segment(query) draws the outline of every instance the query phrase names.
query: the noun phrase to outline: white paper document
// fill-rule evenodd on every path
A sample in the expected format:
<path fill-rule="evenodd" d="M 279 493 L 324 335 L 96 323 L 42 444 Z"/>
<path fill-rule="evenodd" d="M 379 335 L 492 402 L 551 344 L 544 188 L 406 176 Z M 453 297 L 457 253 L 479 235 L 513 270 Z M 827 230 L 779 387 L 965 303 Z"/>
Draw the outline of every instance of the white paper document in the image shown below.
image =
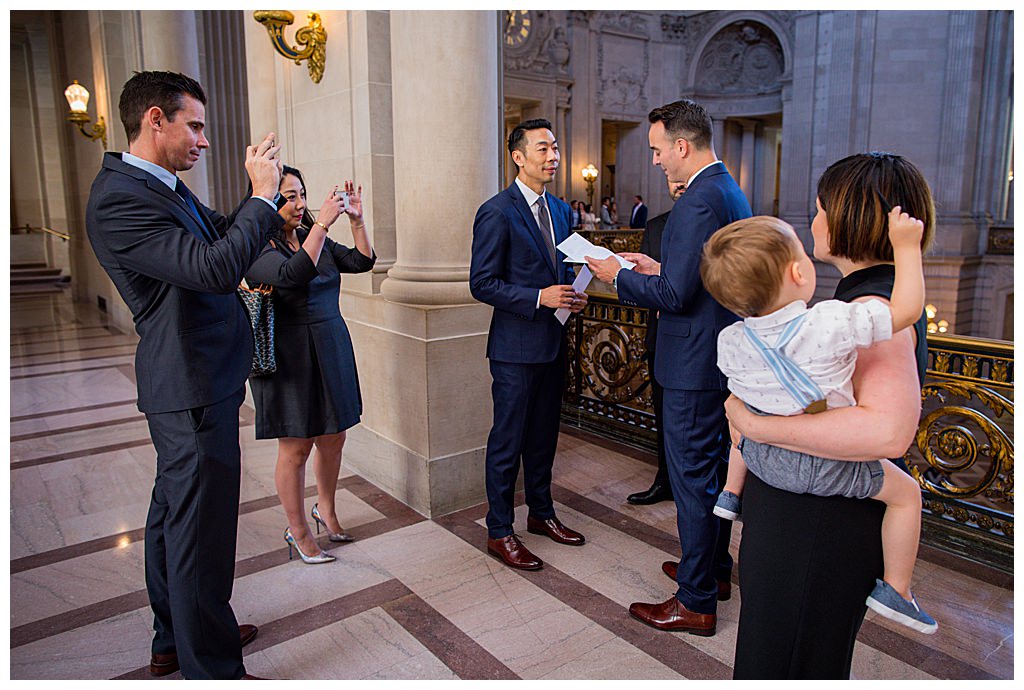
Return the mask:
<path fill-rule="evenodd" d="M 606 248 L 595 245 L 577 233 L 573 234 L 556 247 L 567 257 L 564 262 L 585 264 L 587 256 L 598 259 L 603 259 L 611 256 L 615 257 L 623 268 L 632 269 L 635 265 L 610 251 Z"/>
<path fill-rule="evenodd" d="M 583 265 L 572 285 L 573 290 L 579 293 L 585 292 L 592 279 L 592 273 L 586 265 Z M 555 311 L 556 318 L 564 325 L 570 314 L 569 308 L 560 308 Z"/>

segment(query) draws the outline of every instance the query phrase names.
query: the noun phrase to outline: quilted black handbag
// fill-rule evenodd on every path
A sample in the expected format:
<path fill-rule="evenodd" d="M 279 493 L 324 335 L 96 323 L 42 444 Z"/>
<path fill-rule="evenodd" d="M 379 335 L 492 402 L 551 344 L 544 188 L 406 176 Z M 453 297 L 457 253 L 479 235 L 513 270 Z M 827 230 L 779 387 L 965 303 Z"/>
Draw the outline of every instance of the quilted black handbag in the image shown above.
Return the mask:
<path fill-rule="evenodd" d="M 259 285 L 253 288 L 248 287 L 244 282 L 238 287 L 238 293 L 247 308 L 253 330 L 254 342 L 254 351 L 251 375 L 258 376 L 272 374 L 277 370 L 274 343 L 274 324 L 273 291 L 272 286 Z"/>

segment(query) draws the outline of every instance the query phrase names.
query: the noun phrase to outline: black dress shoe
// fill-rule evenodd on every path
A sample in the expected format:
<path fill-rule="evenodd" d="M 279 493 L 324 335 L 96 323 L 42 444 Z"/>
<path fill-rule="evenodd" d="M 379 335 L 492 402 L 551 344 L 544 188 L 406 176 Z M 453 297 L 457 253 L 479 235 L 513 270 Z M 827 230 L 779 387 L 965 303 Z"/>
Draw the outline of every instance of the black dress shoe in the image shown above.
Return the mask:
<path fill-rule="evenodd" d="M 176 652 L 172 652 L 164 654 L 153 653 L 151 657 L 151 662 L 149 668 L 150 674 L 155 677 L 160 677 L 168 675 L 179 670 L 179 664 Z M 249 624 L 240 624 L 239 631 L 241 646 L 245 646 L 255 639 L 258 633 L 257 626 Z"/>
<path fill-rule="evenodd" d="M 647 505 L 665 501 L 669 501 L 674 500 L 670 486 L 666 484 L 660 484 L 654 483 L 647 491 L 631 494 L 626 499 L 628 503 L 636 505 Z"/>

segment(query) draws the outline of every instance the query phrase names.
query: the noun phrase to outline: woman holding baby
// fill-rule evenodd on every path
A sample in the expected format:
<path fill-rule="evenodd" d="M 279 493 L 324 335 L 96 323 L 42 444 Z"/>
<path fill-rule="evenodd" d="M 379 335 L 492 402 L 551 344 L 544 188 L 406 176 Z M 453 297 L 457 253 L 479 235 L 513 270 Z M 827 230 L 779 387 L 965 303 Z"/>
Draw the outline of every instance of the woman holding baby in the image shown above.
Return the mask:
<path fill-rule="evenodd" d="M 744 526 L 739 557 L 742 600 L 734 668 L 734 678 L 849 678 L 855 639 L 866 614 L 866 600 L 883 574 L 881 527 L 886 505 L 874 500 L 792 493 L 770 486 L 750 473 L 744 489 L 742 503 Z M 743 438 L 744 457 L 763 444 L 799 453 L 847 462 L 891 458 L 899 467 L 916 431 L 920 412 L 920 390 L 928 358 L 924 313 L 913 326 L 892 334 L 892 338 L 858 351 L 852 382 L 857 404 L 813 414 L 766 416 L 755 414 L 734 396 L 725 404 L 730 423 Z M 843 274 L 833 298 L 851 303 L 891 298 L 894 278 L 893 251 L 888 232 L 889 213 L 896 206 L 923 223 L 922 252 L 934 236 L 934 205 L 928 184 L 914 165 L 896 154 L 870 153 L 847 157 L 831 165 L 819 180 L 812 232 L 815 258 L 834 266 Z"/>

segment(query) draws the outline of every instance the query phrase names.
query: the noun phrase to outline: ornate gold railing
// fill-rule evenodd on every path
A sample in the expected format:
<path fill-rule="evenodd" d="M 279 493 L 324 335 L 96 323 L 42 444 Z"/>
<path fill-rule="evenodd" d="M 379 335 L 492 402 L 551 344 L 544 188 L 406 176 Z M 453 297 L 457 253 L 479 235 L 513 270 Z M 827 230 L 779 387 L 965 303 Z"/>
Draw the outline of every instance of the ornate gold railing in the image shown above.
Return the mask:
<path fill-rule="evenodd" d="M 614 252 L 635 252 L 639 251 L 644 230 L 625 228 L 603 230 L 583 231 L 579 233 L 595 245 L 605 247 Z"/>
<path fill-rule="evenodd" d="M 930 335 L 927 376 L 922 391 L 922 414 L 915 442 L 905 457 L 911 473 L 922 486 L 925 517 L 922 533 L 926 541 L 979 560 L 985 560 L 1006 569 L 1012 569 L 1012 546 L 1014 519 L 1013 445 L 1014 441 L 1014 360 L 1012 343 L 959 336 Z"/>
<path fill-rule="evenodd" d="M 909 470 L 922 486 L 924 507 L 923 540 L 942 548 L 1012 571 L 1013 505 L 1013 344 L 967 337 L 929 335 L 929 366 L 922 390 L 922 415 L 915 443 L 905 457 Z M 648 310 L 619 304 L 612 294 L 591 292 L 587 309 L 569 322 L 569 368 L 562 408 L 562 421 L 653 451 L 656 447 L 656 429 L 644 343 Z"/>

